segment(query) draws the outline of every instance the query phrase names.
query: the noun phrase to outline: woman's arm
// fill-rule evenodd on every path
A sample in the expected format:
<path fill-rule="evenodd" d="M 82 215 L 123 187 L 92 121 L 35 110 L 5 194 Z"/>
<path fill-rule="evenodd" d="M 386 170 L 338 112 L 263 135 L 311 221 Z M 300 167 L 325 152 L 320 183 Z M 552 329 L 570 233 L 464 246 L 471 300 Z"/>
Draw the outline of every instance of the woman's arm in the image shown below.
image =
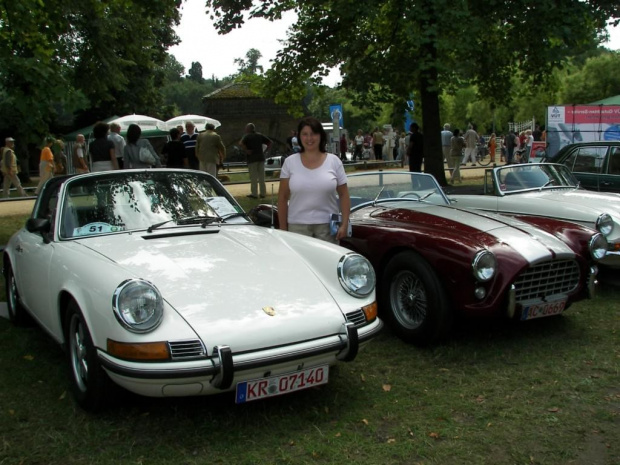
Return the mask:
<path fill-rule="evenodd" d="M 336 239 L 339 240 L 342 238 L 347 237 L 348 233 L 348 227 L 350 214 L 351 202 L 347 184 L 343 184 L 337 187 L 337 191 L 339 198 L 342 218 L 342 222 L 338 230 L 336 235 Z"/>
<path fill-rule="evenodd" d="M 288 201 L 290 197 L 289 178 L 281 178 L 280 183 L 278 195 L 278 203 L 277 201 L 279 224 L 279 229 L 284 230 L 288 230 Z"/>

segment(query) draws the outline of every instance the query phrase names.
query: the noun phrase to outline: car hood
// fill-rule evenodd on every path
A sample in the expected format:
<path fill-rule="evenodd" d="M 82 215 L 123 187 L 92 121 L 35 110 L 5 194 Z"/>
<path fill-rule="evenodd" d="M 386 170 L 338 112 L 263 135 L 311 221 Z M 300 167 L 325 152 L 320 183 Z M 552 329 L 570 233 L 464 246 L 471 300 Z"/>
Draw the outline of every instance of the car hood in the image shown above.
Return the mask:
<path fill-rule="evenodd" d="M 458 201 L 457 206 L 485 208 L 490 198 L 497 202 L 497 207 L 501 212 L 528 214 L 558 218 L 582 222 L 593 223 L 600 214 L 609 213 L 618 223 L 620 219 L 620 194 L 595 192 L 582 189 L 545 189 L 515 194 L 511 194 L 501 197 L 474 195 L 453 195 L 449 197 Z"/>
<path fill-rule="evenodd" d="M 200 228 L 187 229 L 188 234 L 167 231 L 104 236 L 80 240 L 85 246 L 117 263 L 126 273 L 119 270 L 119 281 L 131 276 L 148 280 L 158 288 L 166 302 L 186 320 L 209 348 L 219 344 L 230 345 L 234 352 L 310 339 L 336 333 L 342 328 L 344 317 L 335 299 L 323 285 L 314 270 L 272 230 L 251 226 L 229 226 L 203 230 L 205 234 L 195 234 Z M 337 263 L 333 262 L 333 276 L 337 279 Z M 270 316 L 268 308 L 274 309 L 275 315 Z"/>
<path fill-rule="evenodd" d="M 377 210 L 371 216 L 377 219 L 406 223 L 408 228 L 425 229 L 436 232 L 441 231 L 461 237 L 465 241 L 475 247 L 482 248 L 493 242 L 497 242 L 509 246 L 518 252 L 530 263 L 561 257 L 573 257 L 574 253 L 567 244 L 551 234 L 527 223 L 508 217 L 480 211 L 461 209 L 445 206 L 428 205 L 421 207 L 407 207 L 384 210 Z M 489 242 L 488 235 L 493 238 Z"/>

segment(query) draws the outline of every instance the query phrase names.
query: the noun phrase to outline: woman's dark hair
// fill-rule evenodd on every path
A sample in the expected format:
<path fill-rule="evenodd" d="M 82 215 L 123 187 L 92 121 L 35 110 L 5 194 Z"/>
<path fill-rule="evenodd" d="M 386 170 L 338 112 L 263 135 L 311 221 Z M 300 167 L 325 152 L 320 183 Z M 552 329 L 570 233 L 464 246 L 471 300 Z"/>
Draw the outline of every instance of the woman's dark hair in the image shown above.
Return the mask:
<path fill-rule="evenodd" d="M 313 117 L 306 117 L 299 121 L 297 131 L 298 137 L 298 141 L 301 148 L 301 152 L 304 152 L 305 149 L 302 142 L 301 137 L 301 133 L 303 128 L 307 126 L 311 129 L 313 133 L 320 135 L 320 141 L 319 148 L 320 152 L 326 152 L 327 137 L 326 133 L 322 125 L 319 120 Z"/>
<path fill-rule="evenodd" d="M 128 128 L 126 138 L 127 136 L 127 142 L 132 144 L 136 144 L 141 135 L 141 129 L 138 125 L 134 124 L 130 124 Z"/>
<path fill-rule="evenodd" d="M 93 130 L 93 134 L 96 139 L 106 138 L 109 130 L 109 125 L 103 122 L 99 122 L 94 125 Z"/>
<path fill-rule="evenodd" d="M 176 140 L 178 137 L 180 133 L 179 129 L 175 128 L 171 128 L 173 129 L 170 129 L 169 133 L 172 140 Z"/>
<path fill-rule="evenodd" d="M 460 133 L 460 130 L 457 128 L 455 128 L 453 132 L 453 135 L 456 137 L 458 137 Z"/>

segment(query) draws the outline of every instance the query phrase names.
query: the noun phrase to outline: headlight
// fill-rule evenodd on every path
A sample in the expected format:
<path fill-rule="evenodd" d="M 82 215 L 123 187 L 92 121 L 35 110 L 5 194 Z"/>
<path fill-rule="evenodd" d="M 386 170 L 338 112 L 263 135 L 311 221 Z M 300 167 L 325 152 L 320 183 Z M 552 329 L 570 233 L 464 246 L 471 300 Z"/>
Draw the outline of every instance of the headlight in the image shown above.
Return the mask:
<path fill-rule="evenodd" d="M 113 307 L 116 318 L 124 327 L 130 331 L 138 333 L 144 333 L 154 330 L 161 322 L 163 315 L 163 299 L 156 287 L 147 281 L 139 279 L 133 279 L 122 282 L 116 290 L 113 297 Z"/>
<path fill-rule="evenodd" d="M 614 226 L 614 222 L 611 216 L 607 213 L 603 213 L 597 218 L 596 223 L 596 228 L 599 232 L 605 236 L 608 236 L 613 230 Z"/>
<path fill-rule="evenodd" d="M 477 253 L 472 262 L 472 269 L 475 278 L 480 281 L 485 282 L 493 278 L 497 269 L 497 261 L 495 255 L 491 252 L 487 250 L 484 250 Z"/>
<path fill-rule="evenodd" d="M 591 239 L 589 245 L 590 252 L 595 260 L 600 260 L 605 257 L 608 250 L 608 243 L 605 237 L 601 234 L 595 234 Z"/>
<path fill-rule="evenodd" d="M 338 274 L 341 285 L 348 293 L 356 297 L 364 297 L 370 294 L 375 289 L 375 274 L 371 264 L 367 259 L 360 255 L 356 254 L 348 254 L 340 259 L 338 266 Z"/>

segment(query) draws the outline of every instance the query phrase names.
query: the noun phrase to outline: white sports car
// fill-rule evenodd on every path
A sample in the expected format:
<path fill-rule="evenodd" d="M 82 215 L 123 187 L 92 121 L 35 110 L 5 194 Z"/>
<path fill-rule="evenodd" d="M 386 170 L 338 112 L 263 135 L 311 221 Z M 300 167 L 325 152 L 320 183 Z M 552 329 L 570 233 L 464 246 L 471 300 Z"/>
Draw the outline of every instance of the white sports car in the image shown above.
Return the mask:
<path fill-rule="evenodd" d="M 214 177 L 198 171 L 165 169 L 117 171 L 51 178 L 44 187 L 24 228 L 13 235 L 4 251 L 3 263 L 10 319 L 18 323 L 30 316 L 66 349 L 73 392 L 78 403 L 87 410 L 97 410 L 105 404 L 110 380 L 135 393 L 154 397 L 204 395 L 235 390 L 238 403 L 291 392 L 328 382 L 329 366 L 354 359 L 360 346 L 377 334 L 383 325 L 377 317 L 374 271 L 366 258 L 343 248 L 295 234 L 255 226 L 221 184 Z"/>
<path fill-rule="evenodd" d="M 580 188 L 579 183 L 565 165 L 558 164 L 537 163 L 531 164 L 505 165 L 486 170 L 484 182 L 484 195 L 449 195 L 453 205 L 463 208 L 472 208 L 512 215 L 512 216 L 529 215 L 559 219 L 581 224 L 595 229 L 604 235 L 608 242 L 608 251 L 605 257 L 600 260 L 600 264 L 620 268 L 620 194 L 593 192 Z"/>

